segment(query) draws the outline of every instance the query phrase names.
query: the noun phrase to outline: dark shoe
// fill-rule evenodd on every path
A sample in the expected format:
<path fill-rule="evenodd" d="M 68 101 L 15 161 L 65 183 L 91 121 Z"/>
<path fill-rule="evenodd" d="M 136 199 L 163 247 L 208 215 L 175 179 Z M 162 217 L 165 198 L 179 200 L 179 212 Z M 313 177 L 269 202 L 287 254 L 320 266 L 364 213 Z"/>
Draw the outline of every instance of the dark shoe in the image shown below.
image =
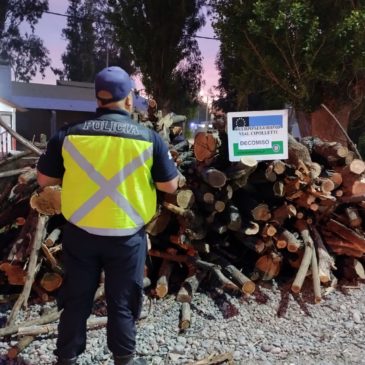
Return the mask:
<path fill-rule="evenodd" d="M 147 361 L 145 359 L 141 358 L 139 358 L 135 359 L 133 355 L 127 355 L 125 356 L 114 356 L 114 364 L 117 365 L 148 365 Z"/>
<path fill-rule="evenodd" d="M 62 358 L 58 358 L 58 359 L 55 365 L 75 365 L 77 364 L 76 360 L 77 362 L 77 357 L 73 357 L 75 358 L 68 359 Z"/>

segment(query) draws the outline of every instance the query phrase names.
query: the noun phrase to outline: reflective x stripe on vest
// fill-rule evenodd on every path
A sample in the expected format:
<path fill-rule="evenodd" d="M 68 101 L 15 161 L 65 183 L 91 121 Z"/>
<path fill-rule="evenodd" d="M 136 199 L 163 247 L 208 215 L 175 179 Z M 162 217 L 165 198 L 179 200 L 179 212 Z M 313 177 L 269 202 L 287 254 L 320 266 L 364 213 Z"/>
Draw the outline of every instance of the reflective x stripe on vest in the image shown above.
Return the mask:
<path fill-rule="evenodd" d="M 87 231 L 94 234 L 110 236 L 113 235 L 130 235 L 136 233 L 145 223 L 142 218 L 128 201 L 116 188 L 131 174 L 148 160 L 153 155 L 153 147 L 151 146 L 146 149 L 138 156 L 128 163 L 109 180 L 99 173 L 81 154 L 70 141 L 66 138 L 64 142 L 63 147 L 70 155 L 74 160 L 100 188 L 97 192 L 80 206 L 68 219 L 72 223 L 76 224 L 101 202 L 104 198 L 108 197 L 114 201 L 132 220 L 135 224 L 137 228 L 99 228 L 87 227 Z"/>

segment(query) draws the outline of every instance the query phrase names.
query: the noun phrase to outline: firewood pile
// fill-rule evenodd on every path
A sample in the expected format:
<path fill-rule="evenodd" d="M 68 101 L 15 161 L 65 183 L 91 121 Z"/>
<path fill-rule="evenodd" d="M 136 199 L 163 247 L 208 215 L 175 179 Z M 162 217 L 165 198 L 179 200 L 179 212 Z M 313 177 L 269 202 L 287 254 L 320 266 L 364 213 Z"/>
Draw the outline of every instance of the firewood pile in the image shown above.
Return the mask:
<path fill-rule="evenodd" d="M 180 329 L 187 329 L 190 324 L 190 302 L 201 284 L 236 294 L 250 295 L 254 293 L 258 281 L 290 276 L 292 293 L 299 293 L 306 278 L 312 281 L 314 302 L 320 302 L 324 290 L 335 283 L 339 273 L 347 271 L 364 279 L 365 227 L 365 163 L 346 147 L 336 142 L 327 142 L 314 137 L 305 137 L 299 142 L 289 135 L 289 156 L 288 160 L 260 161 L 245 156 L 238 162 L 229 162 L 228 157 L 227 136 L 222 127 L 216 124 L 216 129 L 197 132 L 193 141 L 185 140 L 169 148 L 179 170 L 179 188 L 175 194 L 159 194 L 158 210 L 146 228 L 149 240 L 149 257 L 146 261 L 145 286 L 150 288 L 150 294 L 161 299 L 170 293 L 176 295 L 176 300 L 182 303 Z M 62 227 L 65 222 L 60 213 L 60 186 L 39 188 L 36 182 L 36 156 L 25 166 L 14 169 L 14 158 L 0 162 L 0 291 L 2 300 L 15 301 L 5 329 L 0 329 L 1 336 L 18 333 L 19 327 L 14 324 L 19 310 L 26 306 L 30 297 L 42 302 L 52 300 L 62 282 Z M 58 318 L 59 312 L 50 313 L 52 322 Z M 49 318 L 41 318 L 36 324 L 48 323 Z M 102 296 L 102 286 L 96 297 Z M 38 332 L 26 333 L 31 337 Z"/>

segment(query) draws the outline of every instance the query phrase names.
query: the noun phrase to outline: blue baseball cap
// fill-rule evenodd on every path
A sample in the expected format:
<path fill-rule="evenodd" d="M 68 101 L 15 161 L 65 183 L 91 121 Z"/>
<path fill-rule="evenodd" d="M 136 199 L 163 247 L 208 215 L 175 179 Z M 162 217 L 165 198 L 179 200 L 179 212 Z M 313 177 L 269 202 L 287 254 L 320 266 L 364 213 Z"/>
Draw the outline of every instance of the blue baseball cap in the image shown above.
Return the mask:
<path fill-rule="evenodd" d="M 103 69 L 96 75 L 95 82 L 95 94 L 97 99 L 101 101 L 102 104 L 106 104 L 124 99 L 130 92 L 132 88 L 132 83 L 128 73 L 121 68 L 117 66 L 112 66 Z"/>

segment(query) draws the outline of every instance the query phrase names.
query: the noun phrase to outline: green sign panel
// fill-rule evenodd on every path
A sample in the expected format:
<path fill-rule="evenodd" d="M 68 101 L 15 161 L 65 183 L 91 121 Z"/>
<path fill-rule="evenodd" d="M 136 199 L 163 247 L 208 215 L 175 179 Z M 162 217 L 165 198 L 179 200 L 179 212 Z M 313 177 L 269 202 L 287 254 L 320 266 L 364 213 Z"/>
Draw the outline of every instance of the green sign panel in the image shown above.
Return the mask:
<path fill-rule="evenodd" d="M 268 111 L 232 112 L 227 114 L 227 126 L 229 150 L 229 155 L 230 161 L 238 161 L 245 156 L 249 156 L 259 160 L 288 159 L 288 110 L 273 110 Z"/>

